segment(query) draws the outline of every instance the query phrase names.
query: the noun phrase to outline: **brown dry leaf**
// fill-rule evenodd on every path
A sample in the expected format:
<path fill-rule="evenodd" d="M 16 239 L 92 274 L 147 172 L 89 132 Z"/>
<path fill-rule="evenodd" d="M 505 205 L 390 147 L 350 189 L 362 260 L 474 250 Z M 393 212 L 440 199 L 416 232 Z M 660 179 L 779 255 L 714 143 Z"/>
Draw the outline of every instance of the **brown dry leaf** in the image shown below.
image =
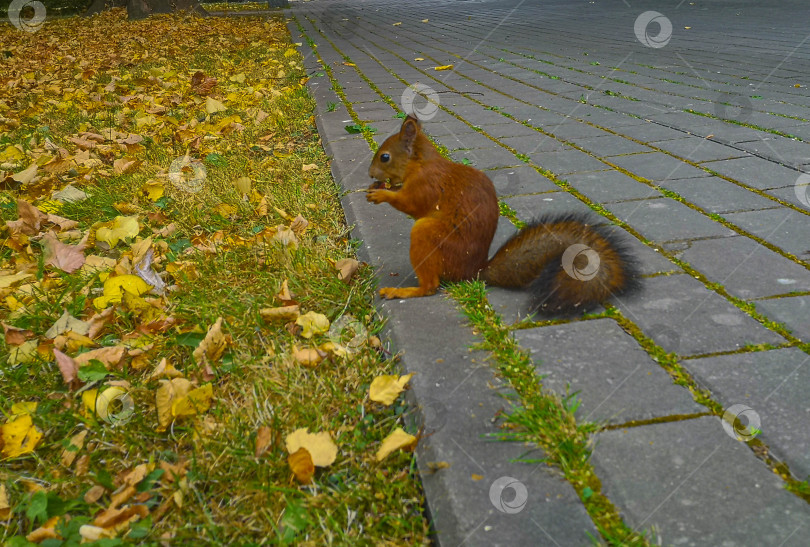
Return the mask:
<path fill-rule="evenodd" d="M 2 326 L 4 330 L 6 344 L 13 346 L 19 345 L 34 337 L 35 335 L 32 331 L 12 326 L 2 322 Z"/>
<path fill-rule="evenodd" d="M 299 214 L 291 223 L 290 228 L 296 235 L 301 236 L 305 232 L 307 228 L 309 223 L 303 216 Z"/>
<path fill-rule="evenodd" d="M 413 373 L 401 376 L 393 375 L 385 375 L 376 377 L 372 382 L 369 389 L 369 398 L 373 401 L 381 403 L 388 406 L 392 404 L 404 389 L 406 385 L 413 375 Z"/>
<path fill-rule="evenodd" d="M 286 322 L 291 321 L 295 321 L 300 315 L 299 305 L 290 305 L 286 306 L 260 309 L 259 312 L 263 320 L 270 322 L 277 321 L 282 321 Z"/>
<path fill-rule="evenodd" d="M 338 448 L 332 439 L 329 432 L 309 433 L 307 428 L 299 428 L 285 438 L 286 447 L 289 454 L 293 454 L 302 447 L 306 448 L 311 456 L 313 464 L 319 467 L 323 467 L 331 465 L 336 459 Z"/>
<path fill-rule="evenodd" d="M 135 486 L 129 485 L 125 485 L 120 488 L 113 493 L 110 498 L 110 509 L 115 508 L 121 505 L 131 498 L 136 492 Z"/>
<path fill-rule="evenodd" d="M 128 174 L 134 172 L 139 167 L 142 162 L 140 160 L 128 158 L 119 158 L 114 161 L 113 166 L 113 170 L 116 175 Z"/>
<path fill-rule="evenodd" d="M 11 175 L 11 178 L 16 181 L 23 184 L 30 184 L 36 176 L 38 166 L 36 163 L 32 163 L 29 167 L 24 170 L 17 173 Z"/>
<path fill-rule="evenodd" d="M 61 455 L 61 462 L 63 466 L 70 467 L 77 456 L 79 451 L 83 448 L 85 439 L 88 432 L 87 430 L 83 430 L 71 438 L 67 447 L 64 448 Z"/>
<path fill-rule="evenodd" d="M 42 223 L 47 221 L 47 215 L 36 207 L 24 200 L 17 200 L 18 220 L 14 221 L 7 221 L 6 223 L 12 232 L 19 232 L 26 235 L 31 236 L 37 235 L 40 231 Z"/>
<path fill-rule="evenodd" d="M 348 283 L 359 267 L 359 262 L 353 258 L 345 258 L 335 262 L 335 267 L 339 270 L 338 275 L 338 279 Z"/>
<path fill-rule="evenodd" d="M 85 244 L 73 245 L 65 244 L 59 241 L 52 231 L 48 231 L 46 235 L 42 239 L 45 263 L 53 266 L 67 273 L 72 273 L 82 267 L 85 262 L 84 248 Z"/>
<path fill-rule="evenodd" d="M 255 209 L 256 216 L 264 216 L 268 214 L 268 207 L 269 207 L 266 195 L 263 195 L 261 199 Z"/>
<path fill-rule="evenodd" d="M 314 170 L 317 170 L 319 166 L 317 164 L 311 163 L 313 164 L 308 164 L 302 165 L 302 171 L 306 172 Z"/>
<path fill-rule="evenodd" d="M 85 493 L 84 497 L 84 501 L 89 504 L 92 504 L 99 500 L 104 494 L 106 490 L 103 486 L 99 485 L 94 485 Z"/>
<path fill-rule="evenodd" d="M 40 543 L 47 539 L 60 539 L 59 535 L 56 531 L 56 526 L 58 523 L 60 517 L 56 516 L 47 520 L 44 524 L 27 535 L 26 538 L 29 542 Z"/>
<path fill-rule="evenodd" d="M 228 344 L 227 338 L 222 331 L 222 324 L 223 318 L 219 317 L 213 325 L 209 329 L 205 337 L 193 352 L 193 356 L 198 365 L 202 366 L 212 364 L 218 361 L 224 352 Z"/>
<path fill-rule="evenodd" d="M 415 446 L 418 438 L 405 432 L 402 428 L 399 427 L 395 430 L 384 439 L 376 454 L 376 460 L 379 462 L 386 458 L 389 454 L 398 449 L 411 449 Z"/>
<path fill-rule="evenodd" d="M 198 71 L 192 76 L 191 81 L 192 91 L 200 96 L 204 96 L 210 93 L 212 89 L 218 82 L 217 78 L 206 76 L 202 71 Z"/>
<path fill-rule="evenodd" d="M 100 312 L 94 314 L 87 322 L 89 325 L 87 336 L 91 339 L 95 339 L 101 334 L 103 330 L 113 317 L 114 307 L 109 307 Z"/>
<path fill-rule="evenodd" d="M 77 378 L 78 366 L 73 359 L 56 348 L 54 348 L 53 351 L 56 359 L 57 365 L 63 377 L 64 382 L 69 385 L 70 385 L 73 390 L 79 383 Z"/>
<path fill-rule="evenodd" d="M 97 516 L 92 524 L 101 528 L 109 528 L 148 516 L 149 512 L 145 505 L 134 505 L 121 508 L 111 508 L 104 511 Z"/>
<path fill-rule="evenodd" d="M 67 231 L 75 229 L 79 226 L 79 222 L 67 218 L 52 214 L 47 214 L 47 222 L 54 224 L 59 227 L 59 231 Z"/>
<path fill-rule="evenodd" d="M 289 465 L 294 474 L 297 481 L 302 484 L 310 484 L 315 471 L 315 467 L 313 463 L 311 455 L 307 449 L 302 446 L 295 452 L 290 454 L 287 459 Z"/>
<path fill-rule="evenodd" d="M 292 355 L 296 362 L 307 368 L 313 368 L 319 364 L 328 354 L 325 352 L 317 348 L 302 348 L 300 349 L 294 345 Z"/>
<path fill-rule="evenodd" d="M 294 232 L 289 228 L 282 225 L 276 226 L 276 232 L 272 239 L 282 244 L 282 246 L 294 249 L 298 249 L 298 240 Z"/>
<path fill-rule="evenodd" d="M 289 289 L 288 285 L 288 281 L 286 278 L 282 283 L 282 285 L 279 292 L 276 296 L 284 302 L 288 302 L 293 300 L 293 296 Z"/>
<path fill-rule="evenodd" d="M 128 348 L 122 345 L 112 346 L 99 348 L 82 353 L 74 357 L 74 361 L 79 368 L 87 364 L 91 360 L 97 360 L 103 363 L 105 367 L 109 370 L 117 366 L 123 358 Z"/>
<path fill-rule="evenodd" d="M 59 335 L 69 331 L 71 331 L 81 335 L 86 335 L 89 330 L 89 324 L 72 316 L 66 309 L 60 317 L 43 335 L 47 338 L 52 339 Z"/>
<path fill-rule="evenodd" d="M 157 379 L 161 377 L 172 378 L 178 378 L 182 376 L 182 373 L 171 364 L 167 360 L 164 356 L 159 363 L 148 379 L 149 380 Z"/>
<path fill-rule="evenodd" d="M 272 431 L 270 427 L 266 426 L 262 426 L 257 429 L 255 445 L 255 457 L 258 458 L 263 455 L 272 443 Z"/>

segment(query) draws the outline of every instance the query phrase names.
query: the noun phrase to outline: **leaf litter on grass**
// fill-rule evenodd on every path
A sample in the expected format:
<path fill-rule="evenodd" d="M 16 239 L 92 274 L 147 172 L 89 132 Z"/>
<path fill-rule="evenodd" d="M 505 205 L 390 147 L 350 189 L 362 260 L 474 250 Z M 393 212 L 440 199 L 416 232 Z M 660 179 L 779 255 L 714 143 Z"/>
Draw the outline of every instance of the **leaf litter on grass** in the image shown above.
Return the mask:
<path fill-rule="evenodd" d="M 0 84 L 0 308 L 4 333 L 0 346 L 0 516 L 0 542 L 15 545 L 48 541 L 49 546 L 97 541 L 135 543 L 423 544 L 428 541 L 419 488 L 409 453 L 389 453 L 414 442 L 400 434 L 402 380 L 386 391 L 384 408 L 367 398 L 373 378 L 395 372 L 375 334 L 380 327 L 373 308 L 373 272 L 355 260 L 335 188 L 316 132 L 302 64 L 280 18 L 199 19 L 182 15 L 158 16 L 130 24 L 122 10 L 111 10 L 91 19 L 53 19 L 34 35 L 0 27 L 4 61 Z M 393 429 L 400 441 L 384 443 L 389 456 L 381 464 L 378 450 Z"/>

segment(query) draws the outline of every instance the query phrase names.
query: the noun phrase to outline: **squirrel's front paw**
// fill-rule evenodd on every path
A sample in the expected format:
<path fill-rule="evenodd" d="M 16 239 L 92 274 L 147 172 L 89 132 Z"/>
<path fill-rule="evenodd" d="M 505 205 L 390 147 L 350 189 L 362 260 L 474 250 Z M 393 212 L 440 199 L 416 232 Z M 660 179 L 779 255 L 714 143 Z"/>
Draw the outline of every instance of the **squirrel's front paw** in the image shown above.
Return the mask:
<path fill-rule="evenodd" d="M 386 198 L 389 191 L 382 189 L 375 189 L 367 191 L 367 201 L 377 204 L 387 201 Z"/>

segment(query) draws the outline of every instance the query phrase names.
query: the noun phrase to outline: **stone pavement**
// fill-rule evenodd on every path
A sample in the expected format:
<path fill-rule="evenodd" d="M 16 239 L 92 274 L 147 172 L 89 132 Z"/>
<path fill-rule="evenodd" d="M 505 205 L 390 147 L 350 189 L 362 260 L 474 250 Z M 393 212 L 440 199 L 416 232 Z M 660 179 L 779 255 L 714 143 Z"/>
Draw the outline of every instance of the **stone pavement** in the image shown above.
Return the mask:
<path fill-rule="evenodd" d="M 531 351 L 546 390 L 579 392 L 578 418 L 607 425 L 595 435 L 592 462 L 605 493 L 631 528 L 653 530 L 661 545 L 807 546 L 810 533 L 810 507 L 768 466 L 781 461 L 800 482 L 810 474 L 810 236 L 810 68 L 810 8 L 797 1 L 770 3 L 742 0 L 660 2 L 618 1 L 315 0 L 291 3 L 289 28 L 306 59 L 310 89 L 317 100 L 317 121 L 355 238 L 362 240 L 361 258 L 379 268 L 380 286 L 416 284 L 408 258 L 409 218 L 387 205 L 372 206 L 365 199 L 371 150 L 363 136 L 349 134 L 344 126 L 358 122 L 377 129 L 377 143 L 399 128 L 396 110 L 414 109 L 424 120 L 424 129 L 458 161 L 466 159 L 492 177 L 501 199 L 523 220 L 548 211 L 587 211 L 598 205 L 635 252 L 645 276 L 641 293 L 615 302 L 616 313 L 571 321 L 527 322 L 523 295 L 490 288 L 489 300 L 511 325 L 521 346 Z M 436 297 L 382 303 L 394 352 L 401 352 L 404 370 L 417 372 L 409 394 L 427 433 L 416 452 L 437 543 L 444 545 L 587 545 L 602 539 L 573 487 L 553 467 L 516 462 L 530 447 L 486 438 L 497 431 L 496 414 L 505 407 L 504 385 L 482 352 L 469 349 L 478 340 L 450 298 Z M 685 378 L 710 394 L 710 403 L 700 402 L 657 362 L 664 353 L 676 354 Z M 745 424 L 761 429 L 758 447 L 737 440 L 751 435 Z M 515 228 L 503 218 L 495 246 Z M 740 417 L 736 434 L 717 414 Z M 431 470 L 433 462 L 449 462 L 447 469 Z"/>

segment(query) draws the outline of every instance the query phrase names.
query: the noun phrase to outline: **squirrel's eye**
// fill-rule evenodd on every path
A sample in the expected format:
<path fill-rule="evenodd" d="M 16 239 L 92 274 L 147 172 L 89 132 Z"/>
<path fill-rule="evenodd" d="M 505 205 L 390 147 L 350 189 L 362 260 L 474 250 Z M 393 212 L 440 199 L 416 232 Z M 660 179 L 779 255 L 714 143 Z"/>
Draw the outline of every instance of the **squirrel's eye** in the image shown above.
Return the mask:
<path fill-rule="evenodd" d="M 384 163 L 388 162 L 390 159 L 390 155 L 387 153 L 382 153 L 380 157 L 380 161 Z"/>

